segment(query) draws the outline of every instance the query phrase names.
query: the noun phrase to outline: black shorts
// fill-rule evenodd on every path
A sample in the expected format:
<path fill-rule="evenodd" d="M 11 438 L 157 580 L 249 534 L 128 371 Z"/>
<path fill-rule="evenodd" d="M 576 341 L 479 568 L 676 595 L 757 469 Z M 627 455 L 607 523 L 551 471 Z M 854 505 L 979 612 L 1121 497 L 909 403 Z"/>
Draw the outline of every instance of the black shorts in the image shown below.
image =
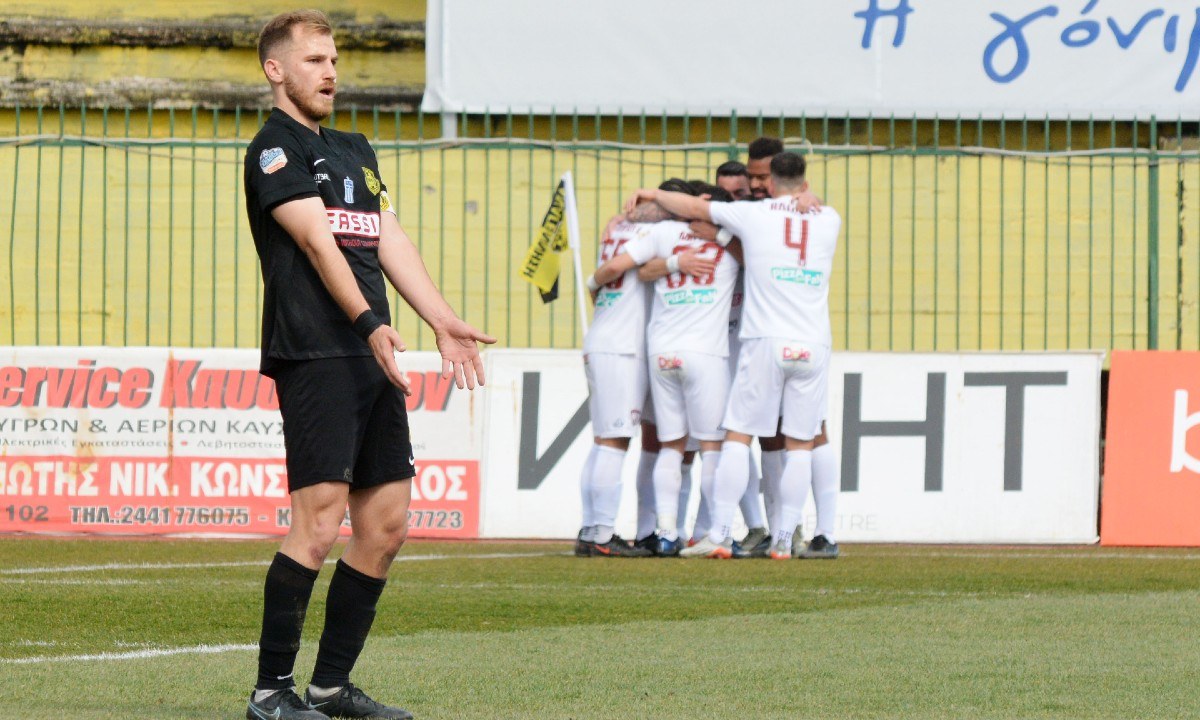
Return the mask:
<path fill-rule="evenodd" d="M 366 356 L 283 362 L 274 372 L 283 423 L 289 492 L 322 482 L 337 481 L 350 483 L 352 491 L 413 477 L 415 473 L 405 400 L 402 391 L 391 384 L 373 357 Z"/>

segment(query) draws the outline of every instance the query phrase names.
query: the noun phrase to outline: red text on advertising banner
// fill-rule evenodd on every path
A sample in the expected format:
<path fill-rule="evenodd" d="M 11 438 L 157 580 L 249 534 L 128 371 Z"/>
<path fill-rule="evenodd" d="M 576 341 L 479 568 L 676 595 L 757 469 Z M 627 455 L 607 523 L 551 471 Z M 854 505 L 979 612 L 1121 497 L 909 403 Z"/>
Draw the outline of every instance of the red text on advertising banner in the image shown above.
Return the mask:
<path fill-rule="evenodd" d="M 16 365 L 0 366 L 0 407 L 121 409 L 134 410 L 155 406 L 173 409 L 254 410 L 277 411 L 279 407 L 274 382 L 253 369 L 206 366 L 203 360 L 171 358 L 157 371 L 149 367 L 98 365 L 96 359 L 82 359 L 72 366 Z M 420 409 L 437 412 L 445 410 L 453 387 L 453 378 L 443 378 L 439 372 L 405 372 L 413 391 L 407 400 L 408 411 Z"/>
<path fill-rule="evenodd" d="M 287 533 L 291 519 L 285 462 L 281 459 L 178 457 L 164 458 L 37 456 L 0 456 L 0 532 L 41 532 L 45 533 L 277 535 Z M 410 537 L 451 538 L 475 538 L 479 530 L 479 466 L 475 460 L 420 460 L 412 486 L 413 499 L 409 511 Z M 350 534 L 348 517 L 342 534 Z"/>

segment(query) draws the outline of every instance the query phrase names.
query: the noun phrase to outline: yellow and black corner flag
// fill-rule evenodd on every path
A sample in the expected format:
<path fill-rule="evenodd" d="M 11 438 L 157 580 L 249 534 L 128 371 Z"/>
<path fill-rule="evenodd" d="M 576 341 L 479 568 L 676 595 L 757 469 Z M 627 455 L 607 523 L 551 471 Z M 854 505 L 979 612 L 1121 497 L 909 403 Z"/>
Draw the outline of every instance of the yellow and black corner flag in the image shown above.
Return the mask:
<path fill-rule="evenodd" d="M 538 288 L 545 304 L 558 298 L 558 286 L 560 263 L 559 253 L 569 248 L 569 242 L 566 218 L 566 189 L 564 181 L 560 181 L 553 196 L 551 204 L 531 245 L 520 268 L 520 275 Z"/>

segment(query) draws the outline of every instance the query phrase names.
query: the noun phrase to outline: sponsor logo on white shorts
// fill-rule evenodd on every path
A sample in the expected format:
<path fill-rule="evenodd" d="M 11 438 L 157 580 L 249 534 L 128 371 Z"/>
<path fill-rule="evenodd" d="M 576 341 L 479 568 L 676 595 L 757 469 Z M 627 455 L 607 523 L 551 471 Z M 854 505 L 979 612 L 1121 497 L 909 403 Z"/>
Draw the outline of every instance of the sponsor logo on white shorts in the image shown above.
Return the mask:
<path fill-rule="evenodd" d="M 657 359 L 658 370 L 671 370 L 683 368 L 683 359 L 676 356 L 659 355 Z"/>
<path fill-rule="evenodd" d="M 809 349 L 801 347 L 794 347 L 784 346 L 781 351 L 781 357 L 784 362 L 800 362 L 807 363 L 812 361 L 812 354 Z"/>

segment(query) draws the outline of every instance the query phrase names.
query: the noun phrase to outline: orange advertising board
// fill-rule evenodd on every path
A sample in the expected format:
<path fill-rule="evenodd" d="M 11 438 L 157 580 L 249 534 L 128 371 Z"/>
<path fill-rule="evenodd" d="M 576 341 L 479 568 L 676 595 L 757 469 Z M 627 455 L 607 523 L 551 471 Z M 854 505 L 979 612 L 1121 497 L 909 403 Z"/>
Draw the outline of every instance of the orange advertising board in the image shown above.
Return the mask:
<path fill-rule="evenodd" d="M 1101 511 L 1101 545 L 1200 546 L 1200 427 L 1200 352 L 1124 352 L 1113 352 L 1110 373 L 1105 462 Z"/>

